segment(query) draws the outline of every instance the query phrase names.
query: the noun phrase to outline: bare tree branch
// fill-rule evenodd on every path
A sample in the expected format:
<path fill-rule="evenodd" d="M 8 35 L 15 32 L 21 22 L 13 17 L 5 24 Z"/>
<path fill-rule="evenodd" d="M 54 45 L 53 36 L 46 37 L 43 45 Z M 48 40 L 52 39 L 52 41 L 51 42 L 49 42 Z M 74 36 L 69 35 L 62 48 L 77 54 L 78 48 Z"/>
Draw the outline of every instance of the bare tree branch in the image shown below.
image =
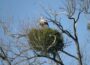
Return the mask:
<path fill-rule="evenodd" d="M 67 55 L 74 58 L 74 59 L 78 60 L 78 58 L 73 55 L 72 55 L 69 53 L 63 50 L 60 52 L 62 52 Z"/>
<path fill-rule="evenodd" d="M 51 19 L 48 18 L 49 21 L 54 23 L 61 31 L 74 40 L 75 40 L 74 36 L 72 35 L 71 34 L 69 31 L 63 29 L 63 27 L 59 22 L 58 24 L 55 20 Z"/>
<path fill-rule="evenodd" d="M 75 40 L 74 39 L 77 51 L 78 59 L 80 60 L 78 60 L 80 65 L 82 65 L 82 59 L 80 49 L 78 38 L 77 33 L 76 25 L 79 19 L 81 12 L 81 10 L 78 14 L 78 16 L 76 20 L 74 19 L 76 18 L 70 18 L 68 19 L 73 19 L 73 27 Z"/>
<path fill-rule="evenodd" d="M 2 56 L 0 53 L 0 57 L 4 60 L 7 61 L 9 65 L 11 65 L 11 63 L 8 58 L 7 56 L 1 47 L 0 48 L 0 49 L 3 54 Z"/>

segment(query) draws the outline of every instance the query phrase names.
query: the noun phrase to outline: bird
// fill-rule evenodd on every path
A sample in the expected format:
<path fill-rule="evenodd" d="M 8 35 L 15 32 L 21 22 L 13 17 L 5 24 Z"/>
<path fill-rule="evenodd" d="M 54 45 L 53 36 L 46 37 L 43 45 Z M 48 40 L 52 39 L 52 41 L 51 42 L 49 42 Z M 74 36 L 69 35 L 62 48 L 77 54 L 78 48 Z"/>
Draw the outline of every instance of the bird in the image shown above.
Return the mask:
<path fill-rule="evenodd" d="M 45 29 L 45 28 L 49 28 L 48 22 L 47 21 L 44 17 L 40 17 L 39 22 L 40 28 Z"/>

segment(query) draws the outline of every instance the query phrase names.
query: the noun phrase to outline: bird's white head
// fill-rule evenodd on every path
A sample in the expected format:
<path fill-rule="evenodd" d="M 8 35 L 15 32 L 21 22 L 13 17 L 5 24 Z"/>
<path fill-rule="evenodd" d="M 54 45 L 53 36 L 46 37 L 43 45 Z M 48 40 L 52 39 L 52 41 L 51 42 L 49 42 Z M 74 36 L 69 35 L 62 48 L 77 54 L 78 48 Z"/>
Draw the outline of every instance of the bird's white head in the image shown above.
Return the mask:
<path fill-rule="evenodd" d="M 42 17 L 39 19 L 39 23 L 42 28 L 48 28 L 48 24 L 47 20 L 43 17 Z"/>

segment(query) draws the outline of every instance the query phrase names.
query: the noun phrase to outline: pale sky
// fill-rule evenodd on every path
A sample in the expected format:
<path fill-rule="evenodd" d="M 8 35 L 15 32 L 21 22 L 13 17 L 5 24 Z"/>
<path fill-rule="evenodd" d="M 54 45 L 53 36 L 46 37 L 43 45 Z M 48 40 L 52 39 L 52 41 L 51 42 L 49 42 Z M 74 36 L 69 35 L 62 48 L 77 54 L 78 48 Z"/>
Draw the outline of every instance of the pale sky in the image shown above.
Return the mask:
<path fill-rule="evenodd" d="M 41 16 L 42 16 L 46 15 L 43 9 L 44 6 L 46 9 L 50 9 L 48 8 L 59 11 L 59 7 L 65 5 L 59 0 L 0 0 L 0 19 L 6 22 L 10 17 L 12 19 L 13 25 L 11 26 L 12 28 L 11 29 L 15 31 L 17 31 L 17 30 L 19 27 L 19 22 L 23 20 L 27 21 L 27 19 L 31 19 L 29 20 L 32 21 L 39 18 Z M 89 33 L 90 33 L 90 32 L 87 31 L 87 23 L 90 19 L 90 18 L 85 15 L 82 15 L 80 20 L 79 21 L 78 25 L 77 23 L 78 27 L 78 30 L 76 30 L 80 33 L 78 34 L 79 36 L 79 40 L 81 41 L 78 41 L 82 44 L 79 44 L 84 46 L 87 42 L 87 39 L 90 38 L 90 34 Z M 65 25 L 63 26 L 68 28 L 65 29 L 69 29 L 70 28 L 72 24 L 68 25 L 68 24 L 67 25 L 68 21 L 67 22 L 64 16 L 63 15 L 62 22 L 63 20 L 62 24 Z M 51 24 L 50 23 L 51 27 L 53 27 L 53 28 L 55 27 Z M 69 50 L 70 50 L 74 47 L 70 47 Z M 69 61 L 69 60 L 65 62 L 67 63 L 71 61 Z M 73 53 L 75 52 L 71 51 L 73 55 Z M 1 31 L 0 34 L 1 35 L 2 35 Z M 89 34 L 89 36 L 88 38 L 88 34 Z M 70 21 L 69 23 L 71 23 Z M 68 27 L 66 26 L 70 26 Z M 87 18 L 84 18 L 85 17 Z"/>

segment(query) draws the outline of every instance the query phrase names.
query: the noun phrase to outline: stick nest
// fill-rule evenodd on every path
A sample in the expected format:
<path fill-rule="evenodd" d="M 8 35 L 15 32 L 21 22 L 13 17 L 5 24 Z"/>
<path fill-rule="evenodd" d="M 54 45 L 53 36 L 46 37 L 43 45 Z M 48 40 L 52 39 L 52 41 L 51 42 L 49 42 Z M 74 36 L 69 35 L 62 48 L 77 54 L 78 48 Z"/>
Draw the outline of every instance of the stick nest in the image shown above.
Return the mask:
<path fill-rule="evenodd" d="M 56 30 L 48 29 L 34 29 L 30 30 L 30 31 L 28 35 L 30 45 L 34 50 L 39 51 L 50 52 L 54 51 L 58 51 L 62 50 L 64 46 L 62 34 Z"/>

